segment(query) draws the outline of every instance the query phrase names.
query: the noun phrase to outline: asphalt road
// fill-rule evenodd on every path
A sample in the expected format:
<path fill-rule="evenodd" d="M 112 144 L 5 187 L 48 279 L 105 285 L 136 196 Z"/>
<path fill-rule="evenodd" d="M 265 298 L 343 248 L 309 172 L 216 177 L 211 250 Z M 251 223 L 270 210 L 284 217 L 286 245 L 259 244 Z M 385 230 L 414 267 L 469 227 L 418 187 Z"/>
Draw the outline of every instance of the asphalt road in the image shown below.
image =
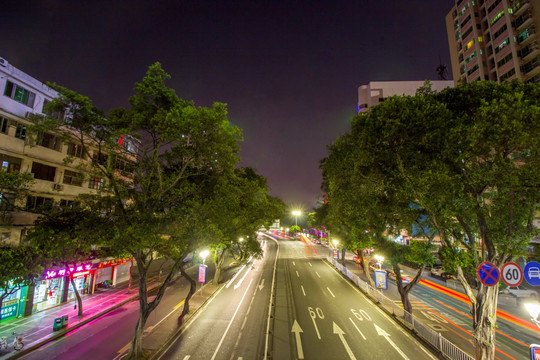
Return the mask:
<path fill-rule="evenodd" d="M 282 240 L 280 244 L 280 257 L 278 263 L 273 349 L 273 359 L 404 359 L 433 359 L 437 358 L 419 342 L 385 314 L 349 282 L 340 275 L 322 258 L 326 257 L 328 250 L 321 248 L 319 252 L 314 248 L 300 241 Z"/>

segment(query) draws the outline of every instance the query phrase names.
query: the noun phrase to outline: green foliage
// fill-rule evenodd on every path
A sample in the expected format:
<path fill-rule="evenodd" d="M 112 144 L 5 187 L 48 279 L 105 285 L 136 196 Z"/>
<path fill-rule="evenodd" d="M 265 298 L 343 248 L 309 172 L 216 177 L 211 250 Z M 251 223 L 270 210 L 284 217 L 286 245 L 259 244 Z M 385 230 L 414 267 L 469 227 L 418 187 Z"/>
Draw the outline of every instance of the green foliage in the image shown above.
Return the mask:
<path fill-rule="evenodd" d="M 295 233 L 301 232 L 301 230 L 300 226 L 296 225 L 292 225 L 290 228 L 290 232 Z"/>
<path fill-rule="evenodd" d="M 4 168 L 0 166 L 0 223 L 8 223 L 10 220 L 9 215 L 9 211 L 17 209 L 17 201 L 23 199 L 27 196 L 30 185 L 34 182 L 32 177 L 29 173 L 9 172 Z"/>

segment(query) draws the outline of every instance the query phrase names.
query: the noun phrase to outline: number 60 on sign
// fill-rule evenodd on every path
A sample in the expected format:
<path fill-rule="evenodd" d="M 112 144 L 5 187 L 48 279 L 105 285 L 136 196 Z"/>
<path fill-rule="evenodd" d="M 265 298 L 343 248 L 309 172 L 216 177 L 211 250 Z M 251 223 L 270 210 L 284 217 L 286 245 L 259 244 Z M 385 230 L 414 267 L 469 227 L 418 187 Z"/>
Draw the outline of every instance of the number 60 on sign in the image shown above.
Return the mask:
<path fill-rule="evenodd" d="M 520 285 L 523 280 L 523 272 L 521 268 L 517 264 L 512 262 L 508 262 L 503 265 L 501 269 L 501 273 L 503 281 L 509 286 L 514 287 Z"/>

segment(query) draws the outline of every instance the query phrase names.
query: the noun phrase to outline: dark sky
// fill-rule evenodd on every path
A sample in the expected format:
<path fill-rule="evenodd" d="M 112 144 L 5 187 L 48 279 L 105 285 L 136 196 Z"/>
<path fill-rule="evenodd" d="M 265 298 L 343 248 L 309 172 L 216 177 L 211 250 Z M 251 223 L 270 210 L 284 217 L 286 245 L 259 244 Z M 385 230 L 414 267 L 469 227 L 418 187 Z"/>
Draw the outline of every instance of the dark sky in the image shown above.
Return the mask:
<path fill-rule="evenodd" d="M 440 60 L 450 68 L 445 16 L 453 4 L 452 0 L 259 1 L 255 0 L 203 1 L 161 1 L 111 0 L 103 1 L 3 0 L 2 5 L 0 55 L 16 67 L 41 81 L 52 81 L 86 95 L 99 107 L 107 111 L 115 107 L 127 107 L 135 82 L 141 80 L 150 64 L 159 61 L 172 78 L 168 83 L 182 99 L 193 100 L 197 106 L 209 106 L 215 101 L 227 103 L 231 122 L 243 129 L 242 165 L 255 167 L 268 181 L 272 194 L 281 198 L 289 205 L 311 210 L 321 194 L 319 160 L 327 155 L 326 146 L 349 129 L 349 124 L 356 110 L 358 86 L 373 81 L 391 81 L 437 79 L 436 69 Z"/>

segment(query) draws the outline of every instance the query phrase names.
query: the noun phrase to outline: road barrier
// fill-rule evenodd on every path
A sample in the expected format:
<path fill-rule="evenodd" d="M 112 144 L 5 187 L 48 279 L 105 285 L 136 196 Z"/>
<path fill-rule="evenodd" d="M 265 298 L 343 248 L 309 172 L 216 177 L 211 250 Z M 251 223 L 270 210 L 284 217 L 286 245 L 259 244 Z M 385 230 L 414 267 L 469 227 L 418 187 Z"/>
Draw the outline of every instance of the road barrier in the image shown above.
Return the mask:
<path fill-rule="evenodd" d="M 343 274 L 349 278 L 354 283 L 369 297 L 411 330 L 424 340 L 430 344 L 442 354 L 446 359 L 455 360 L 474 360 L 475 358 L 467 353 L 445 338 L 438 332 L 426 325 L 399 306 L 392 300 L 388 298 L 379 290 L 375 288 L 342 265 L 334 258 L 328 257 L 327 260 Z"/>

